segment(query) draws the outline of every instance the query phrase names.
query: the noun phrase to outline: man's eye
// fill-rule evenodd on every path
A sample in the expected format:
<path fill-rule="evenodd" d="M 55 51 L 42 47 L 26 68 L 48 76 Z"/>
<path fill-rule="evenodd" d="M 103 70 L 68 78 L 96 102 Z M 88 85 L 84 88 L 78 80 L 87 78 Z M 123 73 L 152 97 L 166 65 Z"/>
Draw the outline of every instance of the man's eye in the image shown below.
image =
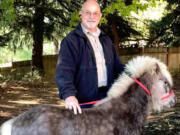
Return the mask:
<path fill-rule="evenodd" d="M 89 15 L 91 13 L 89 12 L 85 12 L 86 15 Z"/>

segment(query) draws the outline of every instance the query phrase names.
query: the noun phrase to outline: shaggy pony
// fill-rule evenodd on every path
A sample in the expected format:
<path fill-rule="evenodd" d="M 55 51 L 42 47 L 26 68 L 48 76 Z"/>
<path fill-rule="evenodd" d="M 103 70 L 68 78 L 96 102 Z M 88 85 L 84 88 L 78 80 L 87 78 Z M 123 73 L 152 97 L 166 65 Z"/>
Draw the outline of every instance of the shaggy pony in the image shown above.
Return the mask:
<path fill-rule="evenodd" d="M 171 76 L 167 69 L 166 65 L 157 59 L 150 57 L 140 56 L 130 61 L 126 66 L 125 70 L 119 77 L 112 86 L 109 91 L 107 97 L 95 105 L 95 107 L 90 109 L 83 109 L 82 114 L 74 115 L 71 111 L 64 108 L 42 105 L 34 107 L 26 112 L 8 121 L 3 124 L 0 130 L 0 135 L 140 135 L 143 126 L 146 121 L 146 118 L 149 112 L 153 110 L 156 111 L 161 111 L 164 106 L 168 107 L 172 106 L 175 102 L 175 96 L 173 92 L 169 97 L 170 90 L 173 84 Z M 149 90 L 150 94 L 142 88 L 142 86 L 135 82 L 134 79 L 135 78 L 145 86 Z"/>

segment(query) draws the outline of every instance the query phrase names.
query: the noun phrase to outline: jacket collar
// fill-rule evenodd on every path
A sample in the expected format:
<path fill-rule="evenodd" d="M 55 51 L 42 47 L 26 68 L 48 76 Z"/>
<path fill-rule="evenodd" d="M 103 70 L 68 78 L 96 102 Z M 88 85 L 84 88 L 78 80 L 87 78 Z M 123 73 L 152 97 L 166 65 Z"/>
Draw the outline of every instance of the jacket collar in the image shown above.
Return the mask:
<path fill-rule="evenodd" d="M 79 23 L 75 30 L 75 33 L 80 36 L 82 37 L 86 37 L 86 36 L 83 31 L 80 23 Z M 100 37 L 102 36 L 105 36 L 106 34 L 102 31 L 101 30 Z"/>

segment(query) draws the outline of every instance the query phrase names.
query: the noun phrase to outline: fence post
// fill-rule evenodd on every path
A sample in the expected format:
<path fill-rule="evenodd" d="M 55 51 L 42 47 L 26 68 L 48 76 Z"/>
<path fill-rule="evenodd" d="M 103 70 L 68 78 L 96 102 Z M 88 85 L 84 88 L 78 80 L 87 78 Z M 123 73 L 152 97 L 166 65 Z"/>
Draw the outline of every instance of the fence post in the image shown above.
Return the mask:
<path fill-rule="evenodd" d="M 170 48 L 168 46 L 167 48 L 166 51 L 167 49 L 166 54 L 166 63 L 169 70 L 170 68 Z"/>
<path fill-rule="evenodd" d="M 144 53 L 144 47 L 140 47 L 139 50 L 139 54 L 142 56 Z"/>

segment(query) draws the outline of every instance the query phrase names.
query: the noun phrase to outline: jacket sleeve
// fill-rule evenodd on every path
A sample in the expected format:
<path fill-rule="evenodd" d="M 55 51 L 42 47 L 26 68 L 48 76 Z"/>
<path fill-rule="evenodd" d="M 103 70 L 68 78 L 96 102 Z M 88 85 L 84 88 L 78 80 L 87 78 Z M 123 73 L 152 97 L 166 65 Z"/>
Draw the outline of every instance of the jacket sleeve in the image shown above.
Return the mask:
<path fill-rule="evenodd" d="M 125 65 L 121 62 L 117 53 L 114 47 L 114 44 L 113 46 L 114 60 L 114 79 L 117 79 L 120 74 L 124 71 Z"/>
<path fill-rule="evenodd" d="M 75 87 L 73 81 L 74 83 L 74 78 L 76 70 L 77 61 L 78 55 L 78 50 L 75 46 L 71 40 L 66 37 L 66 38 L 62 40 L 58 57 L 57 65 L 56 70 L 56 76 L 55 74 L 56 83 L 58 87 L 59 93 L 59 97 L 63 99 L 65 99 L 70 96 L 76 96 L 77 91 Z"/>

